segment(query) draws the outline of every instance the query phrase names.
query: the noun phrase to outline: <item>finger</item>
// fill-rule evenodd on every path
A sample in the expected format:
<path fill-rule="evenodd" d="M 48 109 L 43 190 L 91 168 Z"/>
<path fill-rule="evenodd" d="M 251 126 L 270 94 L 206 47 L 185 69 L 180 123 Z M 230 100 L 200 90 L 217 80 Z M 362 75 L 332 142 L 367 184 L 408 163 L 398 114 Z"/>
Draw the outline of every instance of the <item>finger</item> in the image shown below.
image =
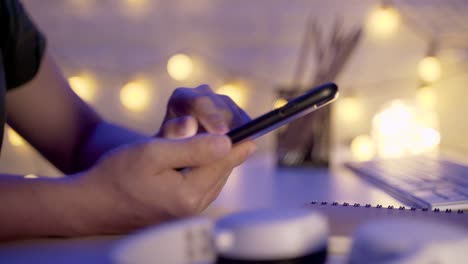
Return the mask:
<path fill-rule="evenodd" d="M 226 173 L 227 177 L 226 177 L 221 181 L 215 184 L 215 186 L 205 193 L 205 194 L 201 199 L 200 204 L 200 208 L 198 208 L 198 212 L 202 212 L 204 210 L 218 197 L 226 183 L 232 171 L 233 170 L 231 170 Z"/>
<path fill-rule="evenodd" d="M 219 95 L 215 94 L 208 85 L 201 85 L 193 89 L 185 88 L 179 88 L 174 91 L 169 101 L 168 108 L 168 113 L 171 113 L 171 117 L 190 115 L 194 116 L 200 123 L 203 129 L 202 130 L 212 133 L 223 134 L 227 132 L 231 121 L 231 115 L 229 109 L 225 109 L 226 107 L 223 101 L 219 98 Z M 224 114 L 229 111 L 229 116 Z"/>
<path fill-rule="evenodd" d="M 184 116 L 178 118 L 172 119 L 164 123 L 164 124 L 158 136 L 163 137 L 169 139 L 178 139 L 190 137 L 196 135 L 198 128 L 198 124 L 194 117 L 188 116 Z"/>
<path fill-rule="evenodd" d="M 209 85 L 205 84 L 202 84 L 195 88 L 196 91 L 204 94 L 214 94 L 214 92 Z"/>
<path fill-rule="evenodd" d="M 189 181 L 188 186 L 191 186 L 192 190 L 196 190 L 198 192 L 203 194 L 198 204 L 197 212 L 200 212 L 206 208 L 219 194 L 226 183 L 234 167 L 246 160 L 256 149 L 255 145 L 251 143 L 251 141 L 249 146 L 235 146 L 229 157 L 222 161 L 213 165 L 195 169 L 190 176 L 185 178 Z M 194 182 L 193 179 L 197 179 L 197 175 L 199 176 L 198 181 Z M 244 141 L 243 145 L 249 144 Z"/>
<path fill-rule="evenodd" d="M 226 118 L 223 111 L 217 107 L 214 98 L 217 95 L 213 94 L 213 96 L 205 95 L 200 97 L 195 100 L 194 105 L 193 111 L 196 117 L 202 125 L 206 130 L 207 132 L 221 134 L 228 133 L 230 120 Z"/>
<path fill-rule="evenodd" d="M 247 159 L 251 155 L 256 151 L 256 145 L 250 141 L 246 141 L 241 143 L 234 146 L 228 155 L 214 163 L 192 169 L 186 173 L 188 182 L 189 180 L 189 185 L 200 190 L 208 190 L 217 183 L 224 181 L 230 174 L 225 172 L 230 172 L 233 168 L 239 165 Z"/>
<path fill-rule="evenodd" d="M 220 97 L 223 101 L 225 105 L 226 105 L 231 109 L 232 117 L 231 128 L 234 128 L 239 126 L 251 120 L 250 116 L 232 100 L 229 96 L 221 95 Z"/>
<path fill-rule="evenodd" d="M 153 140 L 149 147 L 151 162 L 156 162 L 155 167 L 162 170 L 190 167 L 198 167 L 216 162 L 229 154 L 232 146 L 229 138 L 223 135 L 203 134 L 191 138 L 175 140 Z"/>

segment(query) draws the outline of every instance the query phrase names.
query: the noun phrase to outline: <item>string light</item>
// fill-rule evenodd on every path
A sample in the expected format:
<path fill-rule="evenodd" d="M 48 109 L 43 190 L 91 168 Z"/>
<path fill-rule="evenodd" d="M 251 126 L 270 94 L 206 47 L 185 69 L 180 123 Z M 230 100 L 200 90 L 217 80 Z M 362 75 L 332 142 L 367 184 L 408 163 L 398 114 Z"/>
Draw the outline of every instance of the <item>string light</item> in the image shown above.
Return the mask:
<path fill-rule="evenodd" d="M 440 79 L 441 73 L 441 64 L 438 58 L 433 56 L 427 56 L 422 59 L 418 64 L 418 72 L 419 78 L 423 81 L 427 83 L 432 83 Z"/>
<path fill-rule="evenodd" d="M 147 0 L 124 0 L 124 2 L 126 2 L 128 6 L 132 7 L 136 7 L 139 8 L 145 6 L 147 2 Z"/>
<path fill-rule="evenodd" d="M 426 86 L 418 88 L 416 97 L 419 104 L 423 107 L 431 109 L 435 108 L 436 104 L 436 95 L 434 89 L 430 86 Z"/>
<path fill-rule="evenodd" d="M 440 142 L 441 136 L 440 138 L 440 134 L 436 129 L 425 127 L 427 128 L 422 128 L 421 133 L 422 145 L 423 143 L 422 147 L 426 149 L 431 149 L 438 145 Z"/>
<path fill-rule="evenodd" d="M 168 61 L 167 66 L 167 70 L 169 74 L 174 80 L 179 81 L 183 81 L 189 78 L 191 75 L 193 71 L 193 62 L 191 58 L 187 55 L 185 54 L 176 54 L 171 57 Z"/>
<path fill-rule="evenodd" d="M 137 81 L 133 81 L 128 83 L 123 86 L 120 92 L 120 100 L 123 106 L 129 110 L 135 112 L 141 112 L 145 110 L 149 106 L 151 93 L 150 90 L 150 86 L 148 82 L 141 80 Z"/>
<path fill-rule="evenodd" d="M 353 156 L 354 159 L 358 161 L 365 161 L 370 160 L 374 157 L 375 153 L 374 146 L 372 138 L 368 135 L 361 135 L 354 138 L 351 143 L 351 152 Z"/>
<path fill-rule="evenodd" d="M 385 3 L 383 3 L 372 10 L 367 19 L 367 24 L 366 28 L 369 33 L 377 38 L 385 39 L 388 38 L 396 33 L 399 27 L 400 23 L 400 16 L 397 10 L 393 7 Z"/>
<path fill-rule="evenodd" d="M 359 119 L 362 115 L 362 106 L 359 102 L 356 96 L 347 96 L 340 99 L 337 103 L 337 112 L 340 119 L 341 120 L 348 123 L 353 123 L 359 120 Z"/>
<path fill-rule="evenodd" d="M 73 91 L 81 98 L 87 102 L 90 102 L 94 100 L 96 95 L 96 84 L 94 79 L 90 74 L 86 73 L 87 74 L 83 74 L 72 76 L 68 78 L 68 82 Z"/>
<path fill-rule="evenodd" d="M 25 141 L 16 131 L 9 127 L 7 130 L 7 136 L 10 143 L 13 146 L 19 147 L 25 145 Z"/>
<path fill-rule="evenodd" d="M 239 107 L 243 108 L 246 106 L 247 100 L 247 90 L 245 86 L 241 84 L 236 82 L 237 83 L 227 83 L 223 85 L 216 90 L 216 93 L 226 95 L 230 97 Z"/>
<path fill-rule="evenodd" d="M 122 9 L 124 13 L 128 15 L 136 18 L 140 17 L 150 10 L 148 7 L 149 1 L 147 0 L 121 0 Z"/>
<path fill-rule="evenodd" d="M 276 109 L 281 107 L 287 104 L 289 102 L 285 99 L 283 98 L 280 98 L 276 99 L 273 105 L 273 109 Z"/>
<path fill-rule="evenodd" d="M 376 144 L 376 148 L 380 157 L 385 158 L 391 158 L 400 157 L 409 154 L 418 154 L 425 153 L 437 150 L 440 140 L 440 134 L 437 130 L 437 120 L 435 113 L 426 109 L 419 108 L 399 100 L 394 100 L 389 104 L 373 118 L 372 136 Z"/>

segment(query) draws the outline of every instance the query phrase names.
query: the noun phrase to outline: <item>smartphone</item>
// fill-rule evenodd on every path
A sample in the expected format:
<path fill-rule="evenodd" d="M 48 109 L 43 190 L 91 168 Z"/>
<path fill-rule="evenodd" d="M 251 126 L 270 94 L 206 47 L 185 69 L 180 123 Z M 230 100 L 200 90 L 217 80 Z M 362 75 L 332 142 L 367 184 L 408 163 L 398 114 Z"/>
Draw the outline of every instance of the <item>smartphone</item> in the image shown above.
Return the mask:
<path fill-rule="evenodd" d="M 226 135 L 229 136 L 233 144 L 246 140 L 252 140 L 303 116 L 335 100 L 338 96 L 338 88 L 336 84 L 332 83 L 326 83 L 310 90 L 304 94 L 290 100 L 283 106 L 265 114 L 229 131 Z"/>

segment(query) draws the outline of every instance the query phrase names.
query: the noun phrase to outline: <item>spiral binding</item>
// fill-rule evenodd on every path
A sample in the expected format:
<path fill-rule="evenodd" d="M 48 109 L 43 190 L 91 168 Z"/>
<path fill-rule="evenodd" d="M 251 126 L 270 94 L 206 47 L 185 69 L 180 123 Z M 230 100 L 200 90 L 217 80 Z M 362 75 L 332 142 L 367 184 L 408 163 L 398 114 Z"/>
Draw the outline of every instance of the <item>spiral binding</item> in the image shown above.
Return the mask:
<path fill-rule="evenodd" d="M 380 204 L 378 204 L 374 207 L 370 204 L 367 204 L 363 207 L 367 208 L 375 208 L 379 209 L 384 208 L 391 210 L 395 209 L 396 210 L 400 210 L 405 211 L 403 210 L 417 211 L 419 210 L 423 212 L 427 212 L 430 211 L 429 208 L 421 208 L 419 209 L 415 207 L 412 207 L 408 209 L 404 206 L 400 206 L 397 208 L 391 205 L 389 205 L 386 207 Z M 448 214 L 452 213 L 463 214 L 464 214 L 464 210 L 458 209 L 459 210 L 446 209 L 445 211 L 441 211 L 439 208 L 435 208 L 431 211 L 438 213 L 444 212 Z M 349 207 L 350 205 L 349 203 L 345 202 L 341 204 L 335 201 L 331 203 L 331 206 L 338 206 Z M 317 201 L 313 201 L 309 204 L 316 205 L 320 205 L 325 206 L 330 204 L 326 201 L 319 202 Z M 361 207 L 360 203 L 355 203 L 351 206 L 354 207 Z"/>

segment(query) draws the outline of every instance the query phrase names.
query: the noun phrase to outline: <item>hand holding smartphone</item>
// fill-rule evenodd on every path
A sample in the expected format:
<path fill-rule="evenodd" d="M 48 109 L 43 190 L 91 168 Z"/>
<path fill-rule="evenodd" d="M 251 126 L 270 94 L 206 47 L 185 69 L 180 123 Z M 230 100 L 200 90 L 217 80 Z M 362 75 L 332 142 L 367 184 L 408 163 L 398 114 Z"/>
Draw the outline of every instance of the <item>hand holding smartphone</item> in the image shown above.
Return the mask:
<path fill-rule="evenodd" d="M 226 134 L 231 140 L 232 144 L 240 142 L 244 140 L 252 140 L 286 124 L 303 116 L 335 100 L 338 95 L 338 88 L 336 84 L 332 83 L 326 83 L 310 90 L 304 94 L 293 99 L 289 100 L 287 104 L 277 109 L 271 111 L 244 124 L 238 127 L 233 129 Z M 179 171 L 183 170 L 183 167 L 176 170 Z"/>
<path fill-rule="evenodd" d="M 240 126 L 229 131 L 226 135 L 229 136 L 233 144 L 237 143 L 244 140 L 252 140 L 286 124 L 303 116 L 335 100 L 338 95 L 338 88 L 336 84 L 332 83 L 326 83 L 310 90 L 304 94 L 293 99 L 289 100 L 287 104 L 277 109 L 271 111 Z"/>

